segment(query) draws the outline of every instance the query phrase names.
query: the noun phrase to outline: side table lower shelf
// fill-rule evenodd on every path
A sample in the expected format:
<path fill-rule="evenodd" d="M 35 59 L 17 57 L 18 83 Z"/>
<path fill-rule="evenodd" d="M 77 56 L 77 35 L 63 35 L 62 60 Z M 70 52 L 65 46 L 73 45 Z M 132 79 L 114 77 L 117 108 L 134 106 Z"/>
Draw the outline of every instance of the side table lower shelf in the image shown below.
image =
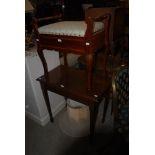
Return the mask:
<path fill-rule="evenodd" d="M 60 95 L 62 95 L 66 98 L 69 98 L 82 103 L 88 106 L 89 106 L 90 114 L 90 138 L 91 142 L 93 141 L 96 118 L 99 104 L 104 96 L 107 100 L 105 101 L 108 101 L 109 96 L 110 84 L 110 79 L 104 75 L 99 73 L 95 73 L 93 74 L 92 85 L 92 89 L 90 90 L 87 89 L 87 78 L 85 70 L 75 69 L 77 68 L 72 68 L 61 65 L 50 71 L 48 73 L 48 79 L 45 78 L 45 76 L 42 76 L 37 79 L 40 82 L 46 103 L 51 119 L 52 122 L 53 118 L 51 110 L 47 91 L 55 92 L 56 93 Z M 104 108 L 103 118 L 104 117 L 105 117 L 106 108 Z M 107 107 L 108 102 L 105 103 L 105 107 Z"/>

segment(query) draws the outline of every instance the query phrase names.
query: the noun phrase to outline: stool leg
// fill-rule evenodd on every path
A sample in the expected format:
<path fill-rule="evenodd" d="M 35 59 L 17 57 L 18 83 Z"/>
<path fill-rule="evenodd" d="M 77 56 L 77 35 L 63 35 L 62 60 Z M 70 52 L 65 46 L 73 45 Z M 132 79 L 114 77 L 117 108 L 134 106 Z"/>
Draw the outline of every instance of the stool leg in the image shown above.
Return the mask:
<path fill-rule="evenodd" d="M 47 89 L 44 83 L 40 81 L 41 88 L 45 101 L 48 111 L 48 112 L 50 116 L 50 121 L 53 122 L 54 121 L 51 109 L 49 98 Z"/>
<path fill-rule="evenodd" d="M 67 55 L 68 54 L 64 53 L 64 64 L 67 68 L 68 66 Z"/>
<path fill-rule="evenodd" d="M 92 73 L 93 59 L 93 54 L 87 54 L 86 57 L 86 62 L 87 76 L 87 89 L 90 90 L 91 89 L 92 77 Z"/>
<path fill-rule="evenodd" d="M 43 49 L 39 47 L 41 46 L 38 45 L 37 51 L 43 66 L 45 78 L 48 79 L 48 69 L 46 60 L 44 56 Z"/>

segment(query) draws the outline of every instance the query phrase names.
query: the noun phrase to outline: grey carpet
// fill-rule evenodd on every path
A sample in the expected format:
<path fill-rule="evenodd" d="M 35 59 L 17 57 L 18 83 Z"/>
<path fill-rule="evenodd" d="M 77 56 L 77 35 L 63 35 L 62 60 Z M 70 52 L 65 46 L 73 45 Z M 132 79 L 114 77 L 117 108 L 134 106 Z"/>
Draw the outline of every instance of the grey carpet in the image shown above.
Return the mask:
<path fill-rule="evenodd" d="M 122 153 L 122 149 L 119 148 L 128 148 L 127 147 L 127 145 L 123 146 L 123 145 L 119 139 L 113 138 L 114 136 L 111 131 L 111 117 L 107 117 L 106 121 L 104 125 L 102 124 L 100 119 L 97 120 L 97 124 L 95 132 L 96 132 L 95 137 L 95 141 L 94 145 L 90 145 L 89 142 L 89 137 L 87 136 L 79 138 L 75 138 L 68 135 L 64 133 L 61 129 L 59 124 L 59 120 L 64 116 L 65 110 L 64 110 L 58 114 L 54 119 L 54 123 L 50 123 L 50 122 L 45 126 L 43 127 L 26 117 L 25 124 L 25 155 L 100 155 L 104 154 L 106 155 L 123 154 L 124 155 L 128 154 L 128 153 L 127 149 Z M 110 112 L 110 108 L 109 106 L 109 110 Z M 99 115 L 98 118 L 100 118 Z M 101 109 L 100 112 L 102 111 Z M 121 153 L 120 152 L 121 149 Z"/>
<path fill-rule="evenodd" d="M 63 132 L 68 135 L 72 137 L 84 137 L 89 135 L 89 108 L 86 106 L 84 106 L 84 110 L 87 114 L 88 115 L 87 118 L 79 120 L 78 121 L 73 118 L 69 116 L 69 111 L 68 113 L 66 108 L 63 112 L 62 112 L 60 117 L 59 118 L 58 123 L 61 130 Z M 102 123 L 101 123 L 103 112 L 103 110 L 104 100 L 103 100 L 100 105 L 99 108 L 96 124 L 96 129 L 94 130 L 98 133 L 101 133 L 112 132 L 113 126 L 113 118 L 111 114 L 110 115 L 110 110 L 111 106 L 109 106 L 106 119 L 104 124 Z"/>

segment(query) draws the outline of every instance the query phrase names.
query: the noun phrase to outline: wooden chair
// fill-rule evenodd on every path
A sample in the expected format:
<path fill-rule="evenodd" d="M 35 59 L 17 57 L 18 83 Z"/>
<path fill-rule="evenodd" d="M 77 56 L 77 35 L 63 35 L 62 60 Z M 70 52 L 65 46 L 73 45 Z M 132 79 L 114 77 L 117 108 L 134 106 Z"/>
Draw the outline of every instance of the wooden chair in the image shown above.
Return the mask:
<path fill-rule="evenodd" d="M 37 51 L 43 65 L 44 71 L 44 75 L 36 79 L 40 82 L 43 93 L 50 116 L 51 121 L 53 121 L 52 111 L 51 110 L 48 95 L 48 90 L 64 96 L 65 98 L 69 98 L 77 101 L 89 106 L 90 112 L 90 138 L 92 143 L 94 133 L 96 118 L 99 104 L 102 100 L 103 96 L 107 98 L 109 97 L 110 79 L 105 75 L 98 73 L 93 73 L 92 70 L 93 59 L 94 55 L 99 49 L 103 48 L 108 49 L 109 47 L 109 28 L 110 14 L 104 14 L 96 17 L 87 17 L 85 21 L 60 21 L 62 16 L 58 15 L 49 18 L 51 18 L 59 20 L 59 22 L 41 27 L 39 28 L 37 24 L 41 19 L 34 19 L 33 24 L 37 37 Z M 48 67 L 43 53 L 43 49 L 54 50 L 64 53 L 64 60 L 65 64 L 57 67 L 51 71 L 48 71 Z M 85 57 L 86 63 L 86 70 L 82 70 L 68 67 L 66 53 L 72 53 L 86 56 Z M 43 19 L 48 21 L 48 18 Z"/>

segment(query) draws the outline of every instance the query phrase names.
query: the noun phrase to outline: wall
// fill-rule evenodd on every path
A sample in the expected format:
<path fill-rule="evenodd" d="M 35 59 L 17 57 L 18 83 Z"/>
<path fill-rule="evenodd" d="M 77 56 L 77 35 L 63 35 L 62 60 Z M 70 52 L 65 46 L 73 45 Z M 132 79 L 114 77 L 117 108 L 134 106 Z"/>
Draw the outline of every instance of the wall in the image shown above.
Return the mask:
<path fill-rule="evenodd" d="M 26 53 L 31 53 L 26 56 L 25 61 L 26 65 L 25 63 L 26 68 L 25 71 L 26 71 L 25 76 L 25 89 L 26 87 L 25 94 L 26 114 L 29 117 L 34 120 L 38 123 L 42 125 L 44 125 L 49 121 L 49 117 L 44 99 L 42 93 L 39 82 L 35 80 L 40 76 L 43 75 L 43 68 L 40 60 L 36 52 L 36 48 L 34 48 L 30 51 Z M 54 117 L 65 105 L 65 101 L 64 97 L 51 92 L 49 92 L 49 96 L 52 110 Z M 49 67 L 49 71 L 50 70 L 54 68 L 60 64 L 58 52 L 51 51 L 45 50 L 44 53 L 45 53 L 45 57 Z"/>

